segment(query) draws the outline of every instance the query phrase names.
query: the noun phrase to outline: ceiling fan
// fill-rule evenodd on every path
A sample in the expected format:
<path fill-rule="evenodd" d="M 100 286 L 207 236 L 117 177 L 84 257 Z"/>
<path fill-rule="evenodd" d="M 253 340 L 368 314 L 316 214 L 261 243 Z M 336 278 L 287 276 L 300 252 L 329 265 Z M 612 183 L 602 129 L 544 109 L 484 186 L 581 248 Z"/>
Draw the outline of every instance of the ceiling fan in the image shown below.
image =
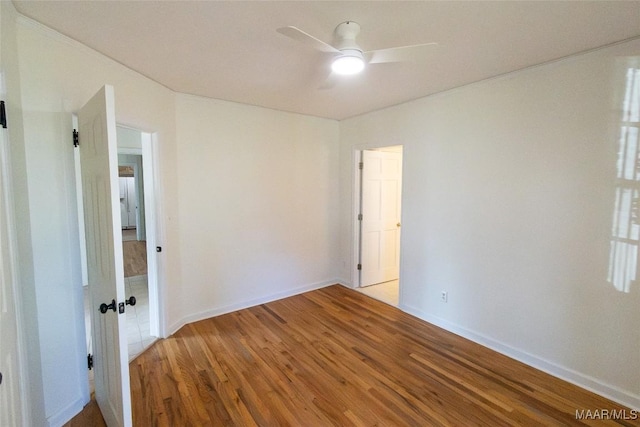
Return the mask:
<path fill-rule="evenodd" d="M 424 47 L 438 45 L 435 42 L 367 51 L 363 51 L 356 42 L 356 38 L 360 31 L 360 25 L 353 21 L 345 21 L 337 26 L 334 31 L 335 43 L 331 45 L 293 26 L 278 28 L 277 32 L 323 52 L 334 54 L 331 66 L 333 73 L 346 75 L 359 73 L 369 64 L 411 61 L 424 54 Z"/>

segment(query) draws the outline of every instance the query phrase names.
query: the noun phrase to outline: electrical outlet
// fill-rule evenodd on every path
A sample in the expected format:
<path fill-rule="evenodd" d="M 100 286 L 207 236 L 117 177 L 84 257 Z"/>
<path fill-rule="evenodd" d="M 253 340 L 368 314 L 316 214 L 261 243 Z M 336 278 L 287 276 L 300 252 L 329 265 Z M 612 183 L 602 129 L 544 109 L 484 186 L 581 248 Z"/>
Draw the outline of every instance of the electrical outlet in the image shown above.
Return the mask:
<path fill-rule="evenodd" d="M 448 292 L 446 291 L 442 291 L 441 294 L 441 301 L 445 303 L 447 303 L 448 299 Z"/>

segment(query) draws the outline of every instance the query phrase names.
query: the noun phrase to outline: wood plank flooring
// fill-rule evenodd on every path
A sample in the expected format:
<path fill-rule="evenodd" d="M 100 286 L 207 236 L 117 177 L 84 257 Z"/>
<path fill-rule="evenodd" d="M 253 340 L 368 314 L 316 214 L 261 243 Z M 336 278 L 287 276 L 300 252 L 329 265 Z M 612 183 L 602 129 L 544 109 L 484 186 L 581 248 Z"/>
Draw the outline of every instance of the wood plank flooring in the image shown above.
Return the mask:
<path fill-rule="evenodd" d="M 63 426 L 66 427 L 107 427 L 96 401 L 92 399 L 89 404 L 84 407 L 82 412 L 75 417 L 68 423 Z"/>
<path fill-rule="evenodd" d="M 123 241 L 124 276 L 127 277 L 137 276 L 147 274 L 147 264 L 146 241 L 141 241 L 133 240 L 131 241 Z"/>
<path fill-rule="evenodd" d="M 640 420 L 576 420 L 576 411 L 625 409 L 619 405 L 438 328 L 357 292 L 337 285 L 187 325 L 168 339 L 159 341 L 130 364 L 134 426 L 212 426 L 216 425 L 267 426 L 287 425 L 296 426 L 471 426 L 640 425 Z M 626 408 L 627 417 L 632 418 L 633 412 Z"/>

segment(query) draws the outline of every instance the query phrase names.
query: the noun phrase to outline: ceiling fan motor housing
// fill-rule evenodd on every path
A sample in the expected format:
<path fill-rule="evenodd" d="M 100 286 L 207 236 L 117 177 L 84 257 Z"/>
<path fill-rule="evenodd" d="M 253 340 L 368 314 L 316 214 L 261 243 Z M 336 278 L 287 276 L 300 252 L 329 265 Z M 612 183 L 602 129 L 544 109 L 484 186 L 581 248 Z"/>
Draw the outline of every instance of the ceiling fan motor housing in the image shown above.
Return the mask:
<path fill-rule="evenodd" d="M 338 25 L 334 31 L 335 41 L 334 47 L 339 50 L 344 52 L 346 50 L 355 50 L 362 53 L 362 49 L 356 44 L 356 38 L 360 31 L 360 25 L 353 21 L 347 21 Z"/>

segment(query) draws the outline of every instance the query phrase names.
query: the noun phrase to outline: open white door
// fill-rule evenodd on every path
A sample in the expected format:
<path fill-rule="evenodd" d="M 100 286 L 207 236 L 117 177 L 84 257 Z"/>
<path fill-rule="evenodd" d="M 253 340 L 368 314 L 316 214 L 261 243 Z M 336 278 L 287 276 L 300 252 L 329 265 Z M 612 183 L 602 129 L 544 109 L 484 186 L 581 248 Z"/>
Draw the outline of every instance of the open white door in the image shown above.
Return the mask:
<path fill-rule="evenodd" d="M 95 397 L 108 427 L 132 425 L 125 308 L 125 294 L 118 175 L 116 128 L 113 87 L 105 85 L 78 113 L 78 129 L 86 242 L 88 282 L 91 304 L 92 333 L 94 345 Z"/>
<path fill-rule="evenodd" d="M 362 155 L 361 207 L 362 217 L 361 221 L 360 274 L 360 287 L 394 280 L 399 278 L 400 222 L 400 210 L 402 163 L 402 154 L 397 152 L 363 150 Z"/>

